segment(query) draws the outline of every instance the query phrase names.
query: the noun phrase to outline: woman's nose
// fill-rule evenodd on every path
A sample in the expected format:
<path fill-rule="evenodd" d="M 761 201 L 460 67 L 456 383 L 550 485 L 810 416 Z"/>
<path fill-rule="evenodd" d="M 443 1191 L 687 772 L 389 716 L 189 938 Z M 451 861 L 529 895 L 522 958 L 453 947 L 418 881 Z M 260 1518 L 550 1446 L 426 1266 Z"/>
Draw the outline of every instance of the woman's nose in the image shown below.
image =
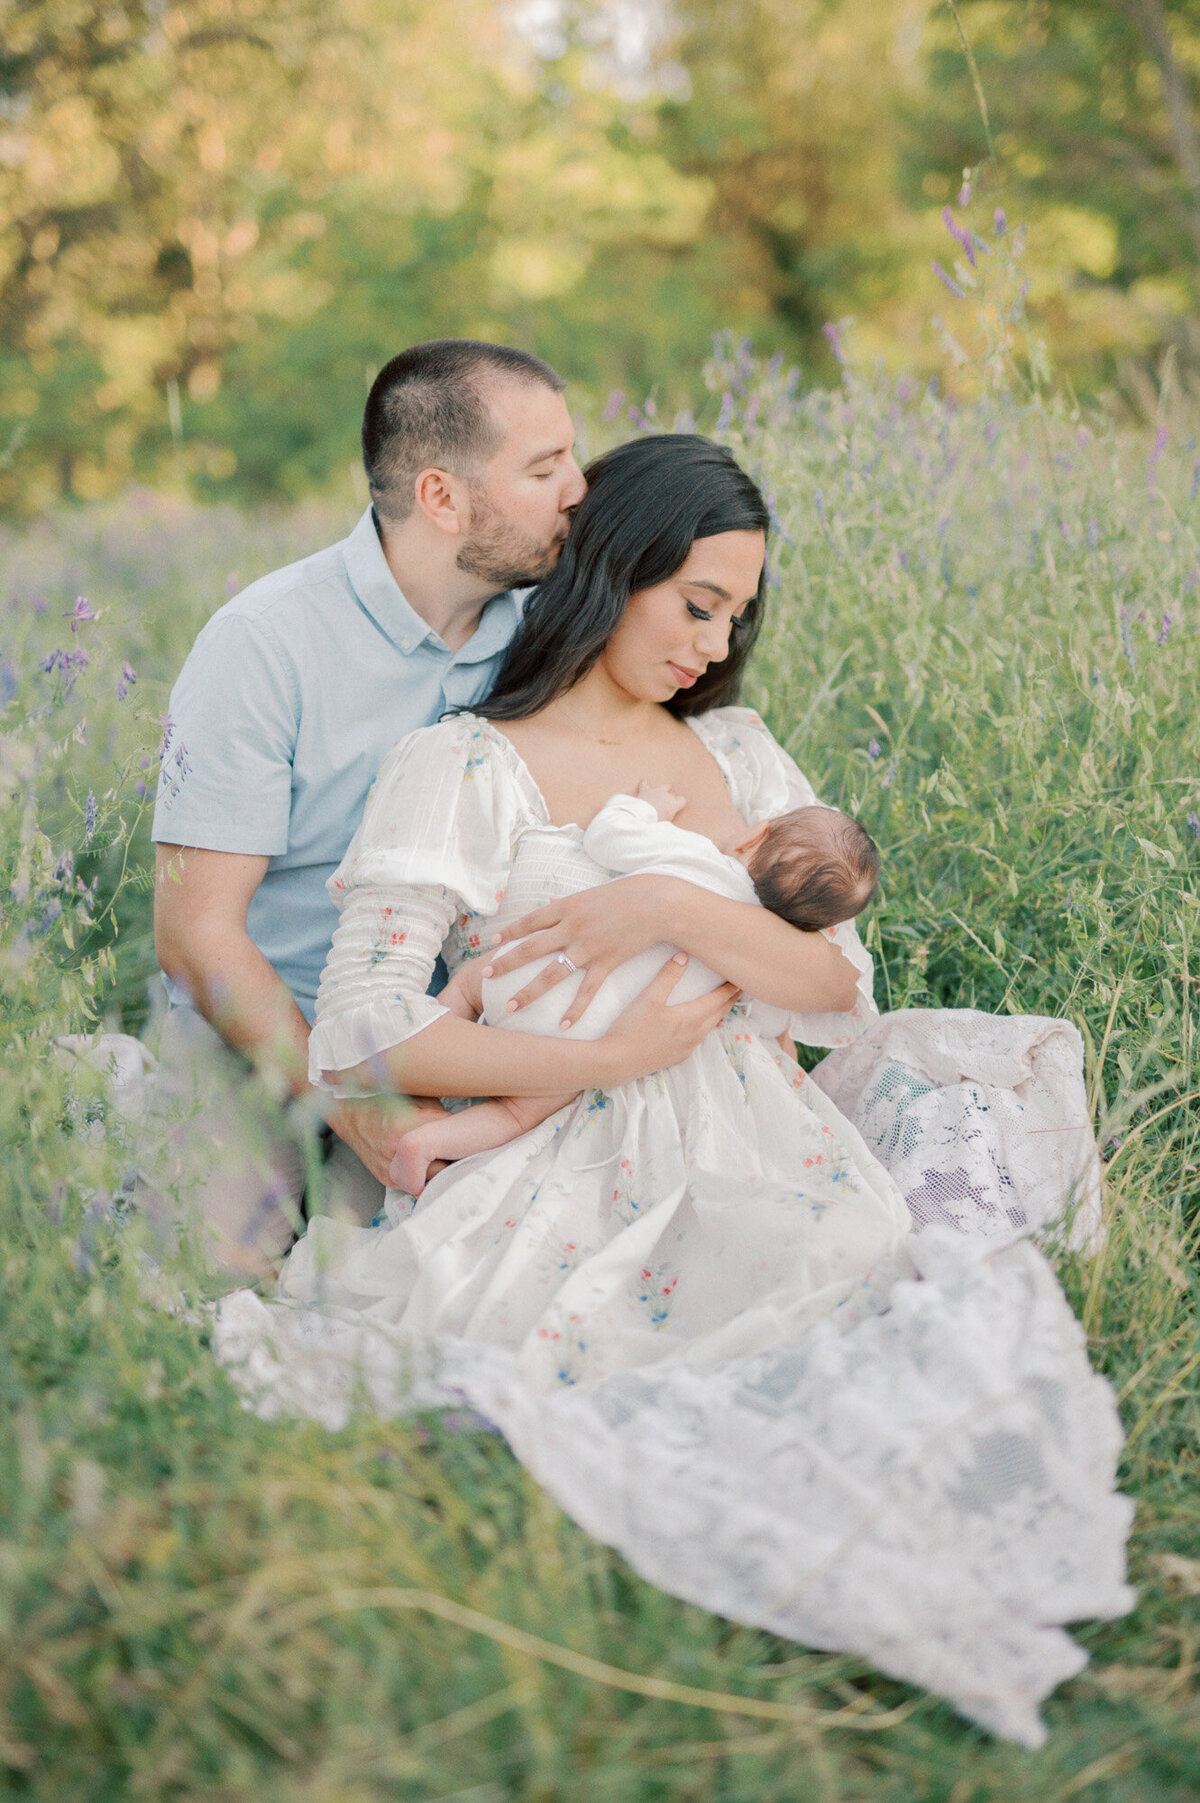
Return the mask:
<path fill-rule="evenodd" d="M 697 652 L 703 655 L 708 662 L 723 662 L 728 653 L 730 630 L 729 623 L 715 619 L 705 622 L 698 622 L 694 642 Z"/>

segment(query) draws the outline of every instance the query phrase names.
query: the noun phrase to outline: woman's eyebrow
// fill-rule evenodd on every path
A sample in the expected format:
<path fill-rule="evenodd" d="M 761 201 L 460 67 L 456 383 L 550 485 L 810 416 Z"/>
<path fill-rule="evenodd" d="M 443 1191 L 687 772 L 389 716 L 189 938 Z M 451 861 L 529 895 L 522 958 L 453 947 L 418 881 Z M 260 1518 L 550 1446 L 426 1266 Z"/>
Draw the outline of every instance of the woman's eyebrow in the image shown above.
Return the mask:
<path fill-rule="evenodd" d="M 717 598 L 723 601 L 732 601 L 733 597 L 730 593 L 717 583 L 703 579 L 685 578 L 684 585 L 689 587 L 702 589 L 712 594 Z"/>
<path fill-rule="evenodd" d="M 723 602 L 733 602 L 733 596 L 720 585 L 714 582 L 702 579 L 685 578 L 683 585 L 704 590 Z M 747 598 L 742 602 L 733 604 L 745 608 L 751 606 L 757 598 L 756 594 Z"/>

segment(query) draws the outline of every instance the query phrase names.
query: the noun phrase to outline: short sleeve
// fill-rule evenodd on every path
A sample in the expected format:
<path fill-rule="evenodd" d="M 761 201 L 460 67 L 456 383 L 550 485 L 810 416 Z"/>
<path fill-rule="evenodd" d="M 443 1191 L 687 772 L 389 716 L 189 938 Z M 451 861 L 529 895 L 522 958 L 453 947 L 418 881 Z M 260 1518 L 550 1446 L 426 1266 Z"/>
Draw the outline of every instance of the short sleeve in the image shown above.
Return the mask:
<path fill-rule="evenodd" d="M 822 805 L 808 781 L 753 709 L 728 707 L 713 710 L 696 721 L 701 738 L 724 766 L 736 806 L 750 825 L 799 807 Z M 851 921 L 824 931 L 854 967 L 857 979 L 857 996 L 853 1008 L 845 1013 L 796 1013 L 790 1016 L 789 1030 L 794 1040 L 810 1046 L 840 1047 L 855 1041 L 879 1015 L 873 997 L 873 962 Z"/>
<path fill-rule="evenodd" d="M 380 769 L 360 825 L 327 889 L 342 914 L 319 988 L 310 1051 L 310 1078 L 319 1082 L 322 1071 L 350 1069 L 411 1037 L 447 1011 L 426 994 L 434 964 L 455 919 L 463 913 L 485 916 L 495 913 L 502 899 L 515 841 L 525 819 L 521 797 L 487 730 L 469 715 L 410 733 L 393 747 Z"/>
<path fill-rule="evenodd" d="M 287 852 L 293 763 L 299 720 L 299 688 L 295 669 L 285 650 L 258 621 L 222 609 L 202 630 L 171 693 L 152 834 L 153 840 L 212 850 L 273 856 Z"/>

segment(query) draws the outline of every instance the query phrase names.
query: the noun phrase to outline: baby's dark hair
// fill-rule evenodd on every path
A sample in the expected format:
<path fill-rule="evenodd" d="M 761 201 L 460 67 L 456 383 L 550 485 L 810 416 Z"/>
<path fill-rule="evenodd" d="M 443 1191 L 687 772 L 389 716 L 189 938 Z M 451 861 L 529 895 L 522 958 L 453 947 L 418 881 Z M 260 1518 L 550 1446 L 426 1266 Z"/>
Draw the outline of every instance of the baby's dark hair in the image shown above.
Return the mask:
<path fill-rule="evenodd" d="M 880 852 L 868 833 L 851 817 L 832 808 L 808 805 L 771 820 L 767 834 L 750 858 L 749 869 L 759 900 L 767 908 L 803 931 L 818 931 L 855 917 L 871 901 L 880 871 Z"/>

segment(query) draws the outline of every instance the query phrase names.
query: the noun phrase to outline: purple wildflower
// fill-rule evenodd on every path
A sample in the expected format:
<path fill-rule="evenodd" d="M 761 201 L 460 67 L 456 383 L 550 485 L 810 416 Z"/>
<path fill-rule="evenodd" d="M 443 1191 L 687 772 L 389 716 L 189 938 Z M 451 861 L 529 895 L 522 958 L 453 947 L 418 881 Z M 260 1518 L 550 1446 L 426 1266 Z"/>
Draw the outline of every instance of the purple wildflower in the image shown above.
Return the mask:
<path fill-rule="evenodd" d="M 89 790 L 85 803 L 84 826 L 84 844 L 88 845 L 93 837 L 96 829 L 97 819 L 97 801 L 93 791 Z"/>
<path fill-rule="evenodd" d="M 80 624 L 95 620 L 98 616 L 84 596 L 78 596 L 73 608 L 62 613 L 61 617 L 71 620 L 71 631 L 76 633 Z"/>
<path fill-rule="evenodd" d="M 966 294 L 962 287 L 948 274 L 937 259 L 933 259 L 931 267 L 934 273 L 952 295 L 961 300 L 966 300 Z"/>
<path fill-rule="evenodd" d="M 1127 607 L 1123 606 L 1119 610 L 1119 627 L 1123 652 L 1132 668 L 1135 664 L 1135 656 L 1130 623 L 1130 614 Z"/>
<path fill-rule="evenodd" d="M 123 700 L 132 686 L 137 683 L 137 676 L 131 665 L 126 662 L 123 666 L 121 676 L 117 683 L 116 692 L 118 701 Z"/>
<path fill-rule="evenodd" d="M 19 686 L 19 678 L 15 667 L 9 659 L 4 658 L 0 660 L 0 708 L 5 708 L 13 699 Z"/>
<path fill-rule="evenodd" d="M 161 760 L 165 759 L 172 742 L 174 731 L 174 723 L 169 714 L 161 716 L 162 737 L 157 756 Z"/>
<path fill-rule="evenodd" d="M 78 675 L 89 665 L 90 654 L 81 648 L 73 651 L 67 651 L 60 648 L 50 653 L 41 661 L 40 668 L 44 673 L 50 674 L 56 669 L 62 673 L 66 680 L 66 688 L 69 693 Z"/>
<path fill-rule="evenodd" d="M 1092 435 L 1087 427 L 1082 425 L 1077 428 L 1076 437 L 1076 441 L 1077 447 L 1081 450 L 1085 448 L 1091 440 Z"/>
<path fill-rule="evenodd" d="M 822 328 L 831 348 L 832 353 L 839 365 L 844 365 L 845 355 L 842 340 L 842 332 L 840 324 L 828 320 Z"/>
<path fill-rule="evenodd" d="M 1200 840 L 1200 816 L 1194 808 L 1187 816 L 1185 823 L 1188 829 L 1197 840 Z"/>
<path fill-rule="evenodd" d="M 1005 211 L 1003 207 L 996 207 L 994 215 L 994 231 L 997 238 L 1002 237 L 1007 229 L 1007 220 Z"/>
<path fill-rule="evenodd" d="M 140 778 L 135 781 L 133 787 L 135 796 L 140 800 L 145 799 L 148 794 L 148 789 L 145 781 Z"/>
<path fill-rule="evenodd" d="M 1157 640 L 1158 647 L 1162 648 L 1167 643 L 1169 632 L 1173 619 L 1173 615 L 1169 609 L 1165 609 L 1163 615 L 1160 629 Z"/>
<path fill-rule="evenodd" d="M 1097 550 L 1099 545 L 1099 531 L 1098 524 L 1095 518 L 1091 517 L 1088 522 L 1087 529 L 1087 537 L 1089 548 L 1093 551 Z"/>
<path fill-rule="evenodd" d="M 959 245 L 968 259 L 972 267 L 976 266 L 976 253 L 971 233 L 955 220 L 949 206 L 943 208 L 942 217 L 946 229 Z"/>
<path fill-rule="evenodd" d="M 874 738 L 869 740 L 867 747 L 867 752 L 870 759 L 875 760 L 881 755 L 881 747 L 878 741 Z"/>
<path fill-rule="evenodd" d="M 1154 470 L 1166 447 L 1168 439 L 1167 428 L 1160 424 L 1157 429 L 1153 447 L 1148 458 L 1148 466 L 1151 472 Z"/>
<path fill-rule="evenodd" d="M 969 179 L 965 174 L 958 196 L 957 203 L 960 208 L 964 208 L 970 204 L 972 191 Z"/>
<path fill-rule="evenodd" d="M 824 525 L 826 521 L 824 498 L 822 488 L 818 487 L 815 491 L 814 498 L 815 506 L 821 524 Z"/>
<path fill-rule="evenodd" d="M 617 419 L 625 402 L 626 397 L 624 391 L 620 389 L 612 389 L 602 415 L 603 420 L 607 423 L 611 423 Z"/>
<path fill-rule="evenodd" d="M 733 395 L 728 390 L 723 393 L 721 407 L 714 431 L 718 436 L 727 431 L 732 420 L 734 405 Z"/>
<path fill-rule="evenodd" d="M 752 428 L 756 421 L 759 409 L 760 401 L 760 396 L 756 392 L 750 398 L 745 411 L 745 425 L 747 429 Z"/>
<path fill-rule="evenodd" d="M 676 414 L 672 428 L 673 432 L 680 433 L 694 433 L 696 428 L 695 416 L 691 409 L 684 409 Z"/>

